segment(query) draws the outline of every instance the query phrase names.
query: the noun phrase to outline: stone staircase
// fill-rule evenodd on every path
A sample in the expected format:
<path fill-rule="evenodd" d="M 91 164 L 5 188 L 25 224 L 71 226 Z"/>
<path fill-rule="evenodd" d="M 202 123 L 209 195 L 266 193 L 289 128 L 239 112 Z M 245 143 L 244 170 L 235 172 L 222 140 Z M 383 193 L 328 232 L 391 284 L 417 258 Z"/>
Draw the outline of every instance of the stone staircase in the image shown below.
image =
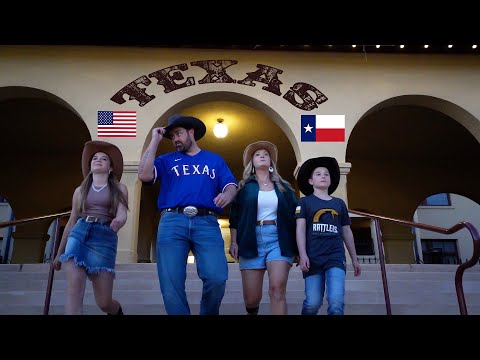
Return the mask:
<path fill-rule="evenodd" d="M 460 315 L 455 288 L 454 280 L 457 265 L 425 265 L 392 264 L 386 265 L 392 315 Z M 25 315 L 42 315 L 48 276 L 49 264 L 9 264 L 0 266 L 0 315 L 14 314 Z M 164 315 L 165 311 L 159 287 L 155 264 L 117 264 L 117 277 L 114 284 L 114 295 L 122 304 L 125 314 L 146 315 Z M 386 309 L 380 268 L 380 264 L 363 264 L 360 278 L 355 278 L 351 268 L 347 270 L 345 315 L 386 315 Z M 229 263 L 229 278 L 221 309 L 221 315 L 243 315 L 244 311 L 240 271 L 237 263 Z M 475 266 L 464 273 L 463 284 L 468 312 L 471 316 L 480 314 L 480 266 Z M 298 267 L 293 267 L 290 273 L 287 291 L 288 310 L 290 315 L 299 315 L 304 297 L 304 285 L 301 272 Z M 66 288 L 65 271 L 55 272 L 50 308 L 50 315 L 63 314 Z M 198 314 L 202 283 L 198 278 L 194 264 L 188 264 L 188 269 L 186 286 L 192 314 Z M 96 306 L 90 281 L 88 281 L 84 302 L 84 314 L 103 314 Z M 265 275 L 263 298 L 260 309 L 260 314 L 269 314 L 268 279 Z M 325 314 L 326 304 L 321 309 L 319 314 Z"/>

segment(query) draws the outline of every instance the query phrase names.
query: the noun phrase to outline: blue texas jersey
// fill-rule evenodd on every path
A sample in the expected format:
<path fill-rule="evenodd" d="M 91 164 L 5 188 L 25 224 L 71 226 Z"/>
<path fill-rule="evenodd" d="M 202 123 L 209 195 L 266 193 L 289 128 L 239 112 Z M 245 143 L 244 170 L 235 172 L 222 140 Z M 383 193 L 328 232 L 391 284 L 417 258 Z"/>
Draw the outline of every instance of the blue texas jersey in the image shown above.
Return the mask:
<path fill-rule="evenodd" d="M 210 151 L 202 150 L 200 152 L 192 156 L 178 151 L 165 154 L 158 157 L 154 160 L 155 176 L 154 181 L 160 181 L 160 191 L 157 203 L 159 209 L 169 208 L 192 205 L 201 208 L 207 208 L 219 213 L 223 210 L 215 205 L 213 201 L 215 197 L 223 191 L 227 185 L 233 184 L 237 187 L 237 182 L 229 168 L 221 156 Z"/>

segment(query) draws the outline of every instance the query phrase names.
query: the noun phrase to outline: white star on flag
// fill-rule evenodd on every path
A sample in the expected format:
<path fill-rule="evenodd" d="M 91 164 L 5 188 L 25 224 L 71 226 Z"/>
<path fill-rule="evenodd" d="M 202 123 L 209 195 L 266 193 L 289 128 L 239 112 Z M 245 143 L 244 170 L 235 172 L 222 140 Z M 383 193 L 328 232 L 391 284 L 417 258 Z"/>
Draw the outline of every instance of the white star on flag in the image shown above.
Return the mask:
<path fill-rule="evenodd" d="M 303 128 L 305 128 L 305 132 L 312 132 L 312 128 L 314 127 L 311 127 L 308 123 L 306 127 Z"/>

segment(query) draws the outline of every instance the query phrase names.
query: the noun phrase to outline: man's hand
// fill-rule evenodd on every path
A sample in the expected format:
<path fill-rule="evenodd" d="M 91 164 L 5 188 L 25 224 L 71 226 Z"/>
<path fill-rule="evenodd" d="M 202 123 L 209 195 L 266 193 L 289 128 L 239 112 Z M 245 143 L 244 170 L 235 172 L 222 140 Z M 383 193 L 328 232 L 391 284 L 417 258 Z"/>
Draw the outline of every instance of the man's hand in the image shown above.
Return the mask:
<path fill-rule="evenodd" d="M 165 127 L 159 127 L 152 129 L 152 141 L 156 141 L 158 143 L 162 141 L 165 133 Z"/>
<path fill-rule="evenodd" d="M 224 191 L 215 197 L 214 202 L 214 204 L 218 207 L 223 208 L 232 202 L 235 197 L 237 193 L 237 188 L 234 184 L 229 184 L 224 190 Z"/>
<path fill-rule="evenodd" d="M 229 204 L 233 199 L 235 195 L 235 193 L 229 192 L 223 192 L 225 193 L 221 193 L 215 197 L 214 202 L 214 204 L 218 207 L 223 208 Z"/>

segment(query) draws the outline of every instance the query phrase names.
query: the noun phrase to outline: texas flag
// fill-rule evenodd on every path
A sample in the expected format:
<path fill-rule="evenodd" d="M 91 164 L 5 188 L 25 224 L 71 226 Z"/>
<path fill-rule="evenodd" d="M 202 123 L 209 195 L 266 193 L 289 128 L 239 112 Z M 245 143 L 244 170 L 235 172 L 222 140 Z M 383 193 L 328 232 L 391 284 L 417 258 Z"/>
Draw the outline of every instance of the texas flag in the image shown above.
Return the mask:
<path fill-rule="evenodd" d="M 345 142 L 345 115 L 301 115 L 301 142 Z"/>

